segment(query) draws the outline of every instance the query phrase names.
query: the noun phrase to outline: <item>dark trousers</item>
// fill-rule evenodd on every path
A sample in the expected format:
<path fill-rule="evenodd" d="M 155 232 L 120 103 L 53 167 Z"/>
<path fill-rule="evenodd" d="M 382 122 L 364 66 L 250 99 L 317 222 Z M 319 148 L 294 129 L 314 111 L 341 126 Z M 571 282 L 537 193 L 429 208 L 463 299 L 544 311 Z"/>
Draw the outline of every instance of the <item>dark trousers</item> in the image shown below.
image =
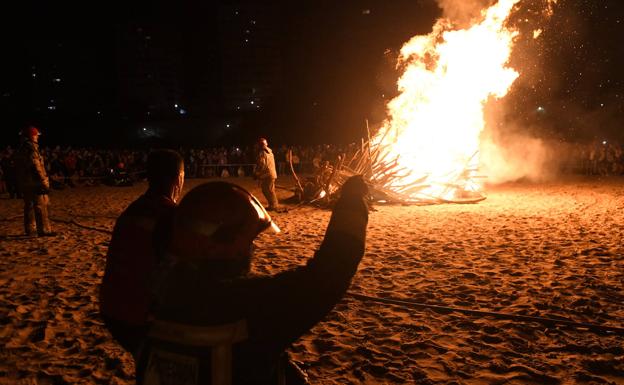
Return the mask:
<path fill-rule="evenodd" d="M 24 206 L 24 229 L 26 234 L 34 235 L 35 231 L 38 235 L 51 232 L 51 227 L 48 215 L 48 208 L 49 198 L 47 194 L 36 194 L 32 192 L 26 192 L 23 194 Z"/>

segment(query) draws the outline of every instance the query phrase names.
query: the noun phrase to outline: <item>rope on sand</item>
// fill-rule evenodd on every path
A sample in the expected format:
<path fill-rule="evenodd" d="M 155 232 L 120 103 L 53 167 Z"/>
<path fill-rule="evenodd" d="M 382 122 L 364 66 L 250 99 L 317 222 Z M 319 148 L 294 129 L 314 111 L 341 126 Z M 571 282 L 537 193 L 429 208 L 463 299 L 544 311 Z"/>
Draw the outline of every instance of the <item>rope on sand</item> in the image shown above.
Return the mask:
<path fill-rule="evenodd" d="M 84 229 L 100 232 L 108 234 L 112 234 L 112 231 L 107 229 L 91 226 L 85 225 L 75 220 L 76 219 L 69 220 L 57 218 L 50 218 L 51 221 L 57 222 L 61 223 L 74 225 Z M 29 237 L 19 236 L 1 236 L 0 239 L 29 239 Z M 11 221 L 23 218 L 24 216 L 21 215 L 12 217 L 0 219 L 0 221 Z"/>
<path fill-rule="evenodd" d="M 352 292 L 348 292 L 348 295 L 355 299 L 362 301 L 368 301 L 407 307 L 415 309 L 427 309 L 438 310 L 448 312 L 458 312 L 471 315 L 480 316 L 489 316 L 501 319 L 506 319 L 529 322 L 537 322 L 549 325 L 564 325 L 581 329 L 586 329 L 593 332 L 603 332 L 613 333 L 619 335 L 624 335 L 624 327 L 611 326 L 586 323 L 567 320 L 514 314 L 485 311 L 445 306 L 414 302 L 407 300 L 391 298 L 383 298 L 365 295 Z"/>
<path fill-rule="evenodd" d="M 61 219 L 57 218 L 52 218 L 53 221 L 67 224 L 71 224 L 87 230 L 95 231 L 104 233 L 108 234 L 112 234 L 112 231 L 107 229 L 91 226 L 85 225 L 79 222 L 74 219 L 70 220 Z"/>
<path fill-rule="evenodd" d="M 14 216 L 5 218 L 1 218 L 0 221 L 4 222 L 8 222 L 23 218 L 23 215 L 18 215 Z"/>

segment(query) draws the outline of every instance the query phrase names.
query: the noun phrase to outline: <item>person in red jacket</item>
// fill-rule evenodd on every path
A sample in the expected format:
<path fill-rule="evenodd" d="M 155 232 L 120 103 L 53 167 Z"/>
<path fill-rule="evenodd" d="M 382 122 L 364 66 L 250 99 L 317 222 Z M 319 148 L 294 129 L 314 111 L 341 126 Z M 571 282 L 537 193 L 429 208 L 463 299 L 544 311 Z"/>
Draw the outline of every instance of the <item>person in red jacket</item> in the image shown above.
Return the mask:
<path fill-rule="evenodd" d="M 165 219 L 172 214 L 182 191 L 184 180 L 184 168 L 183 159 L 177 152 L 170 150 L 157 150 L 150 153 L 147 162 L 147 177 L 149 185 L 148 190 L 128 207 L 116 221 L 108 251 L 105 272 L 100 290 L 100 312 L 113 337 L 130 353 L 135 354 L 144 335 L 148 319 L 148 311 L 150 304 L 150 285 L 151 273 L 157 262 L 156 242 L 161 237 L 161 223 L 166 223 Z"/>
<path fill-rule="evenodd" d="M 345 293 L 364 253 L 366 228 L 368 223 L 367 186 L 360 175 L 345 181 L 334 208 L 323 240 L 313 257 L 303 266 L 271 276 L 257 276 L 250 271 L 253 255 L 253 240 L 264 230 L 277 227 L 259 201 L 242 187 L 224 182 L 210 182 L 196 187 L 187 194 L 176 209 L 172 221 L 171 239 L 165 247 L 167 255 L 156 276 L 154 293 L 153 322 L 141 354 L 137 361 L 137 384 L 167 383 L 168 378 L 178 378 L 178 383 L 193 384 L 227 383 L 268 385 L 282 382 L 287 362 L 284 350 L 326 316 Z M 201 345 L 219 330 L 225 330 L 227 341 L 231 342 L 231 360 L 226 358 L 221 362 L 231 362 L 230 379 L 224 382 L 215 381 L 217 373 L 224 368 L 216 364 L 215 357 L 222 357 L 224 346 Z"/>

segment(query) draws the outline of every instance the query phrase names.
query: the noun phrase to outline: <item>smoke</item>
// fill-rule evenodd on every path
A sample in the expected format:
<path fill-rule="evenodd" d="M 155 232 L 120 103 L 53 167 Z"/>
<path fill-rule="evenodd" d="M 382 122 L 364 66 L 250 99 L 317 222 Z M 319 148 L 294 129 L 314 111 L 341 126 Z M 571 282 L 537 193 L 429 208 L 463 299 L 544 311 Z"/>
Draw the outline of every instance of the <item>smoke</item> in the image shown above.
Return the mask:
<path fill-rule="evenodd" d="M 553 146 L 542 139 L 517 132 L 506 133 L 504 137 L 496 137 L 491 134 L 486 134 L 482 137 L 480 149 L 481 172 L 486 176 L 488 183 L 494 184 L 517 180 L 523 178 L 535 181 L 546 180 L 554 176 L 559 165 L 551 150 Z"/>
<path fill-rule="evenodd" d="M 495 2 L 492 0 L 436 0 L 443 13 L 443 17 L 449 19 L 456 27 L 463 28 L 469 26 L 474 19 L 480 16 L 481 12 Z"/>

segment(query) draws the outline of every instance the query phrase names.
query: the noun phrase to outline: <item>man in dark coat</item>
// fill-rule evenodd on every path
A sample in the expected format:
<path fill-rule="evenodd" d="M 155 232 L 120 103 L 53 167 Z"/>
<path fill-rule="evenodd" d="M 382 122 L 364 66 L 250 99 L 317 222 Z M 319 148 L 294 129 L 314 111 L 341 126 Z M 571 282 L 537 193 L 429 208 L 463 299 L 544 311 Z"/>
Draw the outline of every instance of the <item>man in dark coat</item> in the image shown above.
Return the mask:
<path fill-rule="evenodd" d="M 213 370 L 210 350 L 196 347 L 214 330 L 204 327 L 223 325 L 236 325 L 231 342 L 241 341 L 233 345 L 231 376 L 233 384 L 276 384 L 283 373 L 285 350 L 326 316 L 345 293 L 364 253 L 368 211 L 366 202 L 367 188 L 361 177 L 353 177 L 345 183 L 340 197 L 335 206 L 323 241 L 313 257 L 303 266 L 271 276 L 255 276 L 250 274 L 252 242 L 260 232 L 275 225 L 255 197 L 240 187 L 224 182 L 213 182 L 198 186 L 187 194 L 174 214 L 171 242 L 166 249 L 171 263 L 159 273 L 154 311 L 154 324 L 146 350 L 137 366 L 139 383 L 145 378 L 166 377 L 176 373 L 195 380 L 189 384 L 208 384 Z M 185 349 L 172 347 L 170 337 L 180 340 L 179 344 L 189 343 L 196 345 Z M 159 342 L 164 337 L 169 343 Z"/>
<path fill-rule="evenodd" d="M 44 160 L 39 150 L 38 140 L 40 133 L 36 127 L 31 126 L 22 130 L 22 143 L 16 154 L 15 163 L 18 188 L 24 200 L 24 230 L 26 235 L 32 236 L 36 234 L 39 236 L 47 236 L 56 235 L 51 230 L 50 220 L 48 216 L 49 192 L 50 187 L 48 177 L 44 165 Z"/>
<path fill-rule="evenodd" d="M 156 150 L 149 154 L 147 165 L 148 190 L 128 207 L 116 221 L 108 251 L 105 272 L 100 290 L 100 310 L 107 326 L 113 336 L 130 353 L 135 354 L 144 335 L 148 321 L 148 310 L 151 301 L 150 290 L 151 275 L 157 259 L 155 245 L 162 235 L 159 227 L 163 220 L 172 214 L 181 193 L 184 181 L 184 166 L 183 159 L 177 152 L 169 150 Z"/>

